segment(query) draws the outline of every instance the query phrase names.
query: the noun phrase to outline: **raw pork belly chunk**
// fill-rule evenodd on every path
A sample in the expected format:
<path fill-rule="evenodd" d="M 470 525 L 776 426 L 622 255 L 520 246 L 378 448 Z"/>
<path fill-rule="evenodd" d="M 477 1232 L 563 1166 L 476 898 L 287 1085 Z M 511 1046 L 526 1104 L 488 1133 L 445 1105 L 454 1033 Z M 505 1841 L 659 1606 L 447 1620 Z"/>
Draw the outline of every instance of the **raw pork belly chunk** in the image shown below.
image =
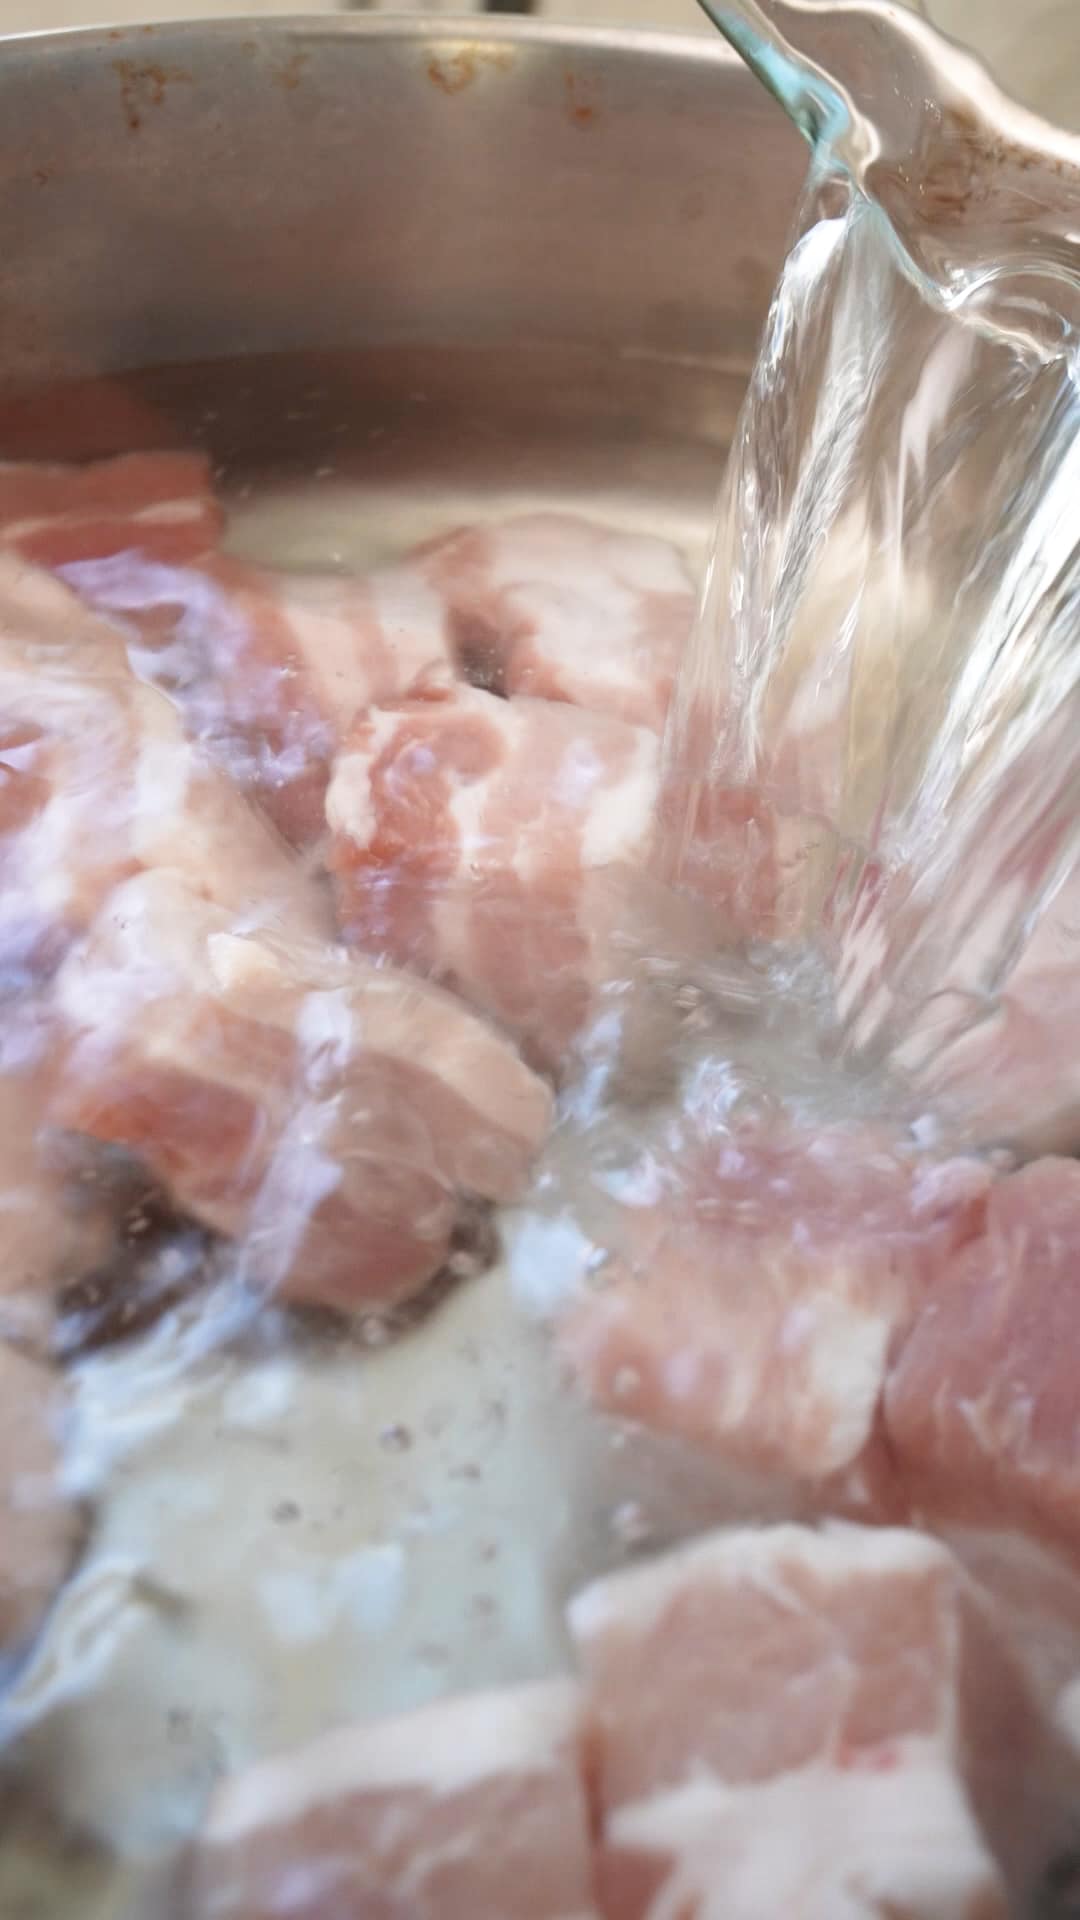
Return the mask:
<path fill-rule="evenodd" d="M 890 1378 L 885 1404 L 888 1435 L 915 1508 L 934 1521 L 1011 1528 L 1080 1562 L 1080 1397 L 1077 1392 L 1076 1331 L 1080 1318 L 1080 1164 L 1048 1157 L 996 1183 L 990 1192 L 986 1232 L 958 1252 L 924 1306 Z"/>
<path fill-rule="evenodd" d="M 387 568 L 364 578 L 276 571 L 214 552 L 187 566 L 165 563 L 151 555 L 126 552 L 63 567 L 63 578 L 92 608 L 114 620 L 127 639 L 134 670 L 175 699 L 188 730 L 242 789 L 256 798 L 292 845 L 311 845 L 325 830 L 325 793 L 333 758 L 356 714 L 373 702 L 399 697 L 419 683 L 453 678 L 442 604 L 416 567 Z"/>
<path fill-rule="evenodd" d="M 309 885 L 270 829 L 186 737 L 170 702 L 131 673 L 122 639 L 50 575 L 0 555 L 0 967 L 11 977 L 35 977 L 56 965 L 73 938 L 86 929 L 114 884 L 143 869 L 170 868 L 183 875 L 196 892 L 243 910 L 290 911 L 311 931 L 321 914 Z"/>
<path fill-rule="evenodd" d="M 122 552 L 141 552 L 164 561 L 183 561 L 201 555 L 218 543 L 225 517 L 214 496 L 210 464 L 201 454 L 137 453 L 82 466 L 0 464 L 0 542 L 31 562 L 52 568 Z"/>
<path fill-rule="evenodd" d="M 336 767 L 328 798 L 334 868 L 343 936 L 368 953 L 382 954 L 445 982 L 522 1038 L 540 1064 L 557 1066 L 589 1015 L 597 988 L 610 971 L 611 941 L 619 923 L 622 878 L 642 866 L 651 843 L 660 742 L 651 731 L 546 701 L 500 698 L 461 686 L 373 709 L 359 720 Z"/>
<path fill-rule="evenodd" d="M 934 1049 L 923 1067 L 923 1083 L 932 1097 L 982 1142 L 1005 1145 L 1027 1156 L 1045 1153 L 1070 1153 L 1080 1148 L 1080 1060 L 1072 1044 L 1062 1044 L 1074 1018 L 1080 950 L 1080 874 L 1074 874 L 1049 903 L 997 1000 L 983 1010 L 983 1017 L 944 1049 Z"/>
<path fill-rule="evenodd" d="M 500 692 L 559 700 L 657 730 L 662 729 L 677 671 L 695 614 L 695 592 L 681 556 L 672 545 L 656 537 L 613 531 L 570 516 L 538 512 L 492 526 L 465 530 L 429 549 L 425 570 L 446 602 L 459 657 L 469 677 Z"/>
<path fill-rule="evenodd" d="M 407 1296 L 442 1265 L 462 1193 L 501 1203 L 518 1195 L 551 1119 L 551 1095 L 506 1042 L 439 988 L 333 948 L 253 931 L 169 873 L 144 875 L 119 888 L 57 976 L 57 999 L 69 1033 L 68 1054 L 52 1107 L 53 1124 L 134 1150 L 168 1189 L 179 1208 L 243 1243 L 249 1278 L 285 1296 L 346 1307 Z"/>
<path fill-rule="evenodd" d="M 194 1920 L 436 1920 L 591 1920 L 589 1836 L 580 1767 L 580 1720 L 576 1688 L 556 1681 L 505 1693 L 466 1696 L 393 1721 L 351 1727 L 225 1783 L 213 1803 L 194 1870 Z"/>
<path fill-rule="evenodd" d="M 870 1473 L 875 1501 L 883 1496 L 877 1413 L 891 1354 L 950 1248 L 980 1216 L 987 1175 L 965 1160 L 929 1167 L 899 1154 L 885 1129 L 837 1125 L 812 1132 L 779 1123 L 686 1146 L 658 1176 L 649 1204 L 624 1208 L 625 1238 L 601 1276 L 568 1310 L 557 1332 L 562 1351 L 591 1399 L 604 1409 L 705 1446 L 739 1469 L 810 1485 L 846 1482 L 846 1502 L 860 1499 L 859 1475 Z"/>
<path fill-rule="evenodd" d="M 973 1590 L 946 1548 L 914 1533 L 833 1525 L 820 1533 L 792 1526 L 711 1536 L 652 1565 L 601 1581 L 578 1597 L 570 1612 L 592 1714 L 602 1829 L 599 1878 L 602 1912 L 615 1920 L 1006 1920 L 1006 1873 L 1028 1871 L 1024 1766 L 1036 1735 L 1027 1697 Z"/>

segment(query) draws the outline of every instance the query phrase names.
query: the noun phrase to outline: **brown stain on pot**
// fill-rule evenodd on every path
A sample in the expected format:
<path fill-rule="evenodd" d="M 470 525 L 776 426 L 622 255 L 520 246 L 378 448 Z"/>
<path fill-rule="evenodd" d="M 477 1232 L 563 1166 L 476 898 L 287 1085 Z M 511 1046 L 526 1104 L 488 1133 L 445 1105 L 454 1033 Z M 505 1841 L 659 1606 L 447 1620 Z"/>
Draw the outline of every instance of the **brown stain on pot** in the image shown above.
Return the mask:
<path fill-rule="evenodd" d="M 427 76 L 432 85 L 449 97 L 459 94 L 470 86 L 482 68 L 506 72 L 514 65 L 514 51 L 506 46 L 464 46 L 456 52 L 433 56 L 427 63 Z"/>
<path fill-rule="evenodd" d="M 593 91 L 589 84 L 581 80 L 571 69 L 564 74 L 564 84 L 567 102 L 567 117 L 574 126 L 583 131 L 587 130 L 597 119 L 598 111 L 595 99 L 590 97 Z"/>
<path fill-rule="evenodd" d="M 274 84 L 284 91 L 295 91 L 301 83 L 304 71 L 311 56 L 303 50 L 296 50 L 283 64 L 273 70 L 272 79 Z"/>
<path fill-rule="evenodd" d="M 140 63 L 122 58 L 111 63 L 119 79 L 123 112 L 129 132 L 136 133 L 140 131 L 146 111 L 164 105 L 170 85 L 191 82 L 192 76 L 186 69 L 166 68 L 157 63 Z"/>

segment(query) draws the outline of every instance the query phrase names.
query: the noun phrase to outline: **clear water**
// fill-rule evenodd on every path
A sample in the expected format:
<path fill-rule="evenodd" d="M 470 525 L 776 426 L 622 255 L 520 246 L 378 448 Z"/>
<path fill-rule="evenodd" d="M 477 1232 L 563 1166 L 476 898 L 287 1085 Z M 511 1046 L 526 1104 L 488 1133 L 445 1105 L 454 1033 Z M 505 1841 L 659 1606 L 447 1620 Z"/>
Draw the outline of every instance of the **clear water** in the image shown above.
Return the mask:
<path fill-rule="evenodd" d="M 839 1017 L 848 1046 L 920 1063 L 989 1010 L 1043 910 L 1075 864 L 1080 825 L 1080 550 L 1075 508 L 1080 461 L 1076 318 L 1080 268 L 1080 148 L 1007 107 L 972 62 L 926 37 L 920 22 L 892 7 L 825 7 L 812 0 L 724 6 L 709 9 L 812 142 L 812 165 L 790 255 L 780 281 L 728 468 L 698 626 L 677 698 L 668 762 L 668 870 L 705 886 L 741 927 L 736 875 L 754 855 L 744 832 L 717 833 L 717 811 L 767 819 L 782 848 L 781 934 L 821 940 L 836 971 Z"/>

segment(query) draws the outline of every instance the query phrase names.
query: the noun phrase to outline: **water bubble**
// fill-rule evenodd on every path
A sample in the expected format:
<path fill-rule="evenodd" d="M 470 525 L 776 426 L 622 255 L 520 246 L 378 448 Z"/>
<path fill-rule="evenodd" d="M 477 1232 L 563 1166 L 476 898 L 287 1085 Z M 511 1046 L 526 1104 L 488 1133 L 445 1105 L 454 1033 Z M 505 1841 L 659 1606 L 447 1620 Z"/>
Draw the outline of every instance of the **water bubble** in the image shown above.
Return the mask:
<path fill-rule="evenodd" d="M 594 1248 L 588 1256 L 585 1263 L 585 1281 L 591 1291 L 598 1292 L 609 1286 L 613 1277 L 613 1257 L 610 1248 L 599 1246 Z"/>
<path fill-rule="evenodd" d="M 753 1129 L 763 1131 L 776 1124 L 779 1110 L 776 1098 L 762 1089 L 748 1088 L 736 1095 L 730 1109 L 730 1120 L 732 1125 L 747 1130 Z"/>
<path fill-rule="evenodd" d="M 362 1341 L 367 1347 L 378 1348 L 388 1345 L 392 1338 L 392 1330 L 388 1320 L 377 1315 L 367 1315 L 360 1321 L 359 1334 Z"/>
<path fill-rule="evenodd" d="M 652 1538 L 653 1528 L 642 1506 L 638 1501 L 630 1499 L 621 1503 L 614 1511 L 611 1517 L 611 1529 L 616 1538 L 624 1547 L 635 1548 L 645 1544 Z"/>

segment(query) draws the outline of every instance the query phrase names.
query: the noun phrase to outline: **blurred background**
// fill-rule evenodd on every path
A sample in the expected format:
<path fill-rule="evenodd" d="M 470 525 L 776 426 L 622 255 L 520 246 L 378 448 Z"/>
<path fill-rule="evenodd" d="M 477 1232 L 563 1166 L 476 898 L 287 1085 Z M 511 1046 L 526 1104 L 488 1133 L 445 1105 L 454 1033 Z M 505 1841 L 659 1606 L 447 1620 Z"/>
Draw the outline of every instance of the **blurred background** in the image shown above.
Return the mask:
<path fill-rule="evenodd" d="M 197 16 L 277 15 L 359 11 L 402 12 L 421 10 L 451 14 L 488 11 L 533 13 L 546 17 L 612 26 L 623 25 L 692 32 L 711 31 L 693 0 L 516 0 L 427 0 L 423 8 L 413 0 L 327 0 L 0 0 L 0 32 L 21 32 L 82 24 L 122 24 Z M 1080 0 L 911 0 L 934 22 L 981 54 L 1003 85 L 1024 103 L 1066 124 L 1080 125 Z"/>

